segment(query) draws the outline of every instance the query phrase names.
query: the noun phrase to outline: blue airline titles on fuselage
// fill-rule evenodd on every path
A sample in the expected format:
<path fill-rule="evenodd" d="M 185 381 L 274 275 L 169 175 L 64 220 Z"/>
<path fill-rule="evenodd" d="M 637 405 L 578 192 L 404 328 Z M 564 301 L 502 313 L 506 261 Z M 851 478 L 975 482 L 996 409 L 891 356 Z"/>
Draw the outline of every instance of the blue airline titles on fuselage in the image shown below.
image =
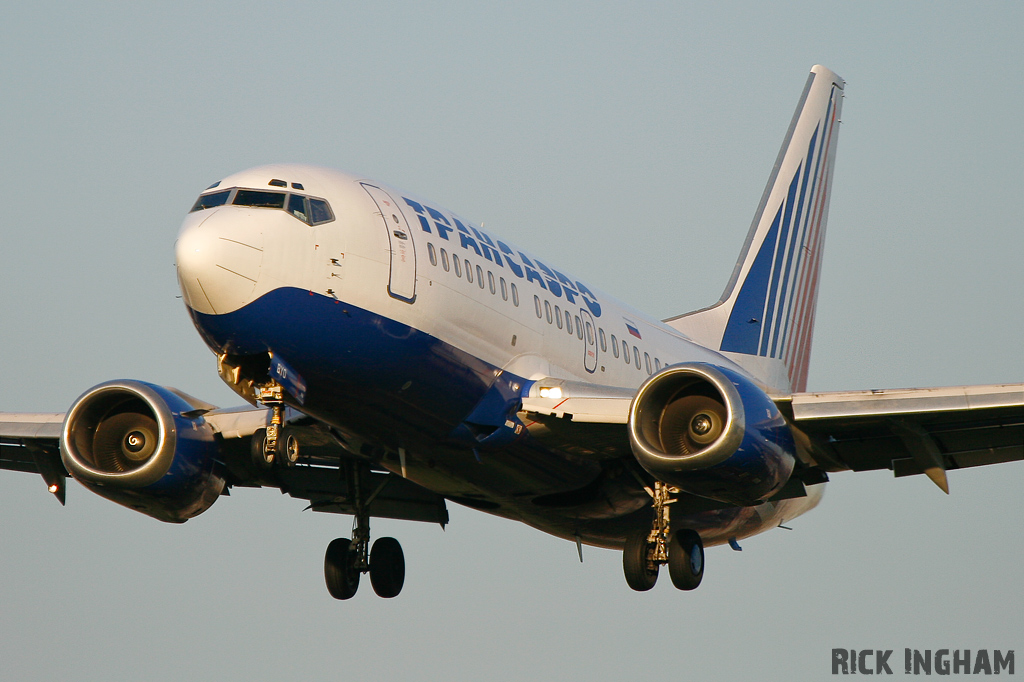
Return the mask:
<path fill-rule="evenodd" d="M 423 232 L 437 234 L 442 240 L 453 242 L 451 233 L 457 233 L 461 247 L 503 268 L 506 263 L 510 271 L 518 278 L 533 282 L 556 298 L 560 298 L 564 294 L 569 303 L 575 305 L 578 296 L 596 318 L 601 316 L 601 305 L 591 290 L 584 284 L 548 267 L 536 259 L 531 259 L 520 251 L 516 252 L 501 240 L 492 239 L 489 235 L 471 224 L 467 225 L 453 214 L 449 220 L 441 211 L 403 196 L 403 200 L 415 211 Z"/>

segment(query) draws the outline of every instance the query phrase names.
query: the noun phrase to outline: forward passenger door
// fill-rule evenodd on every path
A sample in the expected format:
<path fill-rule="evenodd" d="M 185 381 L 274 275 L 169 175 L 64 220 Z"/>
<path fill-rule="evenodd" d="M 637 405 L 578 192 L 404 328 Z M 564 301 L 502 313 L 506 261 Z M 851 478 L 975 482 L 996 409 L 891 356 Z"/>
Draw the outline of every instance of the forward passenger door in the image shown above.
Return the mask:
<path fill-rule="evenodd" d="M 388 291 L 392 297 L 412 304 L 415 299 L 416 273 L 416 262 L 415 247 L 410 229 L 402 212 L 392 197 L 382 189 L 366 183 L 361 183 L 376 204 L 389 240 L 390 260 L 390 273 Z"/>

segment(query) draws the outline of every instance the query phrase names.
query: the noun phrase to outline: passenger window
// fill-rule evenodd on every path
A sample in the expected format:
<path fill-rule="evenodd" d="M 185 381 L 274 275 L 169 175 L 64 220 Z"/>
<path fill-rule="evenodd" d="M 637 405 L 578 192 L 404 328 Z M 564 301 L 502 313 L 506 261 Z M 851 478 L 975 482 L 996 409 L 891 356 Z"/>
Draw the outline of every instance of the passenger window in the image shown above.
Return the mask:
<path fill-rule="evenodd" d="M 551 305 L 549 301 L 545 300 L 544 304 L 546 316 L 548 324 L 550 324 L 553 322 Z"/>
<path fill-rule="evenodd" d="M 575 316 L 576 333 L 579 339 L 583 339 L 584 335 L 584 329 L 583 331 L 581 320 L 579 316 Z"/>
<path fill-rule="evenodd" d="M 635 365 L 637 369 L 641 369 L 641 364 L 639 351 L 637 347 L 633 345 L 633 352 L 635 361 Z"/>
<path fill-rule="evenodd" d="M 456 256 L 457 257 L 453 257 L 453 261 L 454 271 L 457 277 L 462 278 L 462 268 L 460 259 Z"/>
<path fill-rule="evenodd" d="M 238 190 L 234 199 L 233 204 L 242 206 L 283 209 L 286 195 L 284 193 L 252 190 Z"/>
<path fill-rule="evenodd" d="M 651 359 L 649 353 L 645 352 L 644 357 L 646 370 L 650 376 L 652 374 L 652 370 Z"/>
<path fill-rule="evenodd" d="M 624 339 L 622 342 L 622 348 L 623 358 L 626 364 L 630 364 L 631 361 L 628 344 Z"/>
<path fill-rule="evenodd" d="M 436 266 L 437 264 L 437 257 L 435 248 L 432 243 L 428 243 L 428 255 L 431 265 Z"/>
<path fill-rule="evenodd" d="M 488 271 L 488 283 L 490 292 L 492 295 L 496 293 L 496 289 L 495 280 L 493 273 L 494 272 Z"/>
<path fill-rule="evenodd" d="M 229 197 L 231 190 L 226 190 L 200 196 L 190 210 L 190 212 L 193 212 L 224 205 Z"/>
<path fill-rule="evenodd" d="M 620 355 L 618 343 L 615 335 L 613 334 L 611 337 L 611 346 L 614 357 L 618 358 Z"/>
<path fill-rule="evenodd" d="M 660 371 L 662 367 L 661 361 L 656 356 L 655 361 L 655 367 L 656 371 Z"/>
<path fill-rule="evenodd" d="M 538 318 L 542 318 L 542 314 L 541 303 L 539 296 L 535 295 L 534 299 L 535 301 L 535 311 Z M 502 284 L 504 284 L 504 280 L 502 278 Z"/>
<path fill-rule="evenodd" d="M 508 299 L 507 285 L 505 280 L 502 276 L 500 279 L 500 286 L 502 298 L 503 300 L 507 301 Z M 540 302 L 538 296 L 535 296 L 536 303 L 537 307 L 537 316 L 541 318 Z"/>
<path fill-rule="evenodd" d="M 563 323 L 561 315 L 561 311 L 560 307 L 556 304 L 554 311 L 555 322 L 558 329 L 563 329 Z"/>
<path fill-rule="evenodd" d="M 311 224 L 316 225 L 332 221 L 334 217 L 330 207 L 326 201 L 321 199 L 308 198 L 310 210 Z"/>
<path fill-rule="evenodd" d="M 515 283 L 512 283 L 511 286 L 512 300 L 515 307 L 519 307 L 519 297 L 517 288 Z"/>
<path fill-rule="evenodd" d="M 473 275 L 472 266 L 468 260 L 465 260 L 465 266 L 466 278 L 468 282 L 473 283 Z"/>
<path fill-rule="evenodd" d="M 600 347 L 602 352 L 607 352 L 606 336 L 603 328 L 599 328 L 598 332 L 599 332 Z M 612 344 L 615 345 L 615 341 L 613 336 Z"/>
<path fill-rule="evenodd" d="M 448 272 L 450 268 L 449 263 L 448 255 L 446 249 L 442 248 L 441 251 L 441 260 L 444 271 Z"/>
<path fill-rule="evenodd" d="M 477 281 L 480 288 L 482 289 L 485 287 L 485 283 L 483 274 L 481 266 L 477 265 L 476 268 Z"/>
<path fill-rule="evenodd" d="M 307 204 L 306 198 L 300 195 L 293 194 L 289 196 L 288 203 L 288 212 L 304 222 L 309 223 Z"/>
<path fill-rule="evenodd" d="M 566 328 L 567 332 L 571 335 L 573 331 L 572 319 L 569 311 L 565 311 L 565 316 Z"/>

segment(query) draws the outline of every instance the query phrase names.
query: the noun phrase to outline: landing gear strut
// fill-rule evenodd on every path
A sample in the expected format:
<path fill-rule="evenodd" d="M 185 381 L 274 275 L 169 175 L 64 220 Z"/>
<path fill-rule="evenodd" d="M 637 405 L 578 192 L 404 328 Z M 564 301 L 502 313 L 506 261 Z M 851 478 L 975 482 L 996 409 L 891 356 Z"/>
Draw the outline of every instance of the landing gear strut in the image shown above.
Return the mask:
<path fill-rule="evenodd" d="M 283 388 L 275 382 L 256 388 L 257 399 L 271 410 L 271 421 L 266 428 L 257 430 L 253 435 L 251 443 L 251 452 L 252 460 L 257 469 L 268 471 L 275 463 L 286 466 L 290 466 L 298 461 L 300 448 L 298 439 L 291 428 L 283 426 L 284 409 Z"/>
<path fill-rule="evenodd" d="M 653 490 L 646 489 L 653 499 L 654 518 L 651 531 L 640 530 L 627 537 L 623 552 L 623 567 L 627 584 L 636 591 L 648 591 L 655 585 L 661 564 L 668 564 L 670 576 L 675 587 L 682 590 L 693 590 L 699 585 L 703 577 L 704 557 L 703 546 L 700 536 L 692 529 L 681 529 L 672 535 L 670 520 L 670 505 L 676 501 L 672 496 L 679 490 L 657 481 Z"/>
<path fill-rule="evenodd" d="M 329 592 L 335 599 L 348 599 L 356 594 L 361 573 L 369 573 L 371 584 L 375 593 L 382 598 L 393 598 L 399 594 L 404 584 L 405 574 L 404 554 L 398 541 L 390 537 L 379 538 L 370 546 L 369 516 L 366 510 L 375 494 L 364 500 L 361 491 L 358 466 L 353 465 L 350 470 L 356 514 L 351 539 L 343 538 L 336 539 L 330 543 L 326 551 L 324 564 L 325 580 Z"/>

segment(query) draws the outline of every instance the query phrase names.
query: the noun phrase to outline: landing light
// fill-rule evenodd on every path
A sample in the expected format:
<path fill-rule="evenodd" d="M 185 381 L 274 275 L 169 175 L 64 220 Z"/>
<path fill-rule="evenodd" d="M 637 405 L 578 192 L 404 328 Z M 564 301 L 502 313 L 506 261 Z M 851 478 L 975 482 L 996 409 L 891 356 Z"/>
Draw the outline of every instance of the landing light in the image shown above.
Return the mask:
<path fill-rule="evenodd" d="M 48 487 L 48 491 L 51 493 L 55 493 L 59 490 L 59 486 L 56 484 L 52 484 Z"/>
<path fill-rule="evenodd" d="M 562 398 L 562 392 L 560 387 L 541 387 L 540 390 L 540 397 L 545 398 L 555 399 L 556 400 Z"/>

